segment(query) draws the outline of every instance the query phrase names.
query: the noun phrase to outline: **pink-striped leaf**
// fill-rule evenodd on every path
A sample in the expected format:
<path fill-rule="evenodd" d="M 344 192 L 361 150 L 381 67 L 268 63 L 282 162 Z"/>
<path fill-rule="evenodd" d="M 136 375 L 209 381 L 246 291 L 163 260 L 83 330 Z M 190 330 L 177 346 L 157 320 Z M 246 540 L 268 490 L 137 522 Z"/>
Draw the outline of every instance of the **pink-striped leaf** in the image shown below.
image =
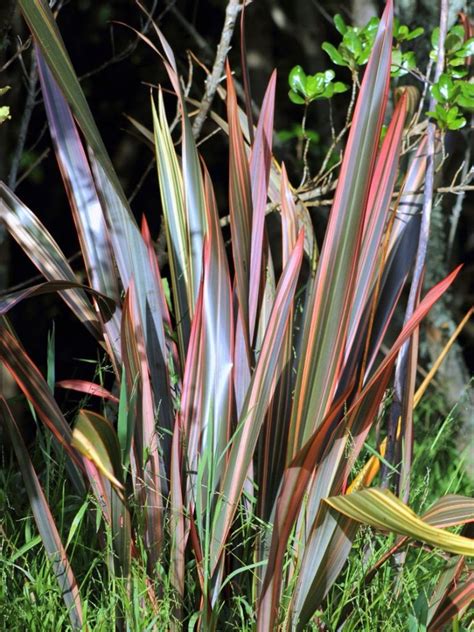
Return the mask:
<path fill-rule="evenodd" d="M 211 510 L 208 501 L 219 489 L 226 462 L 226 449 L 230 438 L 233 397 L 233 366 L 234 332 L 231 283 L 225 249 L 213 190 L 209 175 L 205 168 L 204 177 L 208 235 L 205 243 L 202 288 L 199 298 L 193 323 L 188 358 L 191 364 L 185 374 L 186 396 L 183 389 L 183 409 L 187 439 L 189 478 L 192 503 L 196 505 L 196 522 L 203 549 L 204 526 Z M 188 383 L 188 375 L 193 375 L 193 384 Z M 199 338 L 199 345 L 195 348 L 195 343 Z"/>
<path fill-rule="evenodd" d="M 307 487 L 319 464 L 325 448 L 333 445 L 332 433 L 340 416 L 343 404 L 353 385 L 349 385 L 348 392 L 342 394 L 339 400 L 334 403 L 330 413 L 286 469 L 276 505 L 273 535 L 265 578 L 259 605 L 258 630 L 263 632 L 271 629 L 277 615 L 279 602 L 282 563 L 289 536 L 299 512 Z M 372 394 L 371 400 L 373 406 L 377 398 L 381 400 L 389 379 L 398 351 L 427 313 L 437 299 L 443 294 L 453 281 L 459 271 L 459 267 L 436 286 L 429 291 L 405 326 L 389 352 L 367 384 L 346 412 L 345 417 L 357 412 L 367 396 Z M 365 419 L 364 432 L 375 419 Z M 312 512 L 318 511 L 315 505 Z M 373 391 L 378 394 L 373 398 Z"/>
<path fill-rule="evenodd" d="M 239 306 L 242 313 L 243 339 L 249 349 L 248 330 L 248 323 L 249 315 L 248 306 L 250 263 L 252 218 L 252 197 L 248 158 L 239 121 L 237 100 L 232 76 L 228 63 L 226 67 L 227 83 L 227 110 L 229 141 L 229 201 L 230 223 L 233 247 L 232 252 L 234 264 L 237 294 Z"/>
<path fill-rule="evenodd" d="M 453 589 L 448 592 L 443 601 L 437 610 L 435 615 L 428 625 L 428 632 L 436 632 L 444 628 L 456 616 L 460 617 L 464 614 L 474 601 L 474 572 L 471 572 L 465 580 L 456 585 Z"/>
<path fill-rule="evenodd" d="M 291 327 L 285 331 L 280 361 L 281 367 L 277 372 L 280 376 L 275 388 L 275 392 L 270 404 L 264 428 L 262 432 L 261 443 L 259 450 L 259 471 L 258 478 L 260 515 L 265 520 L 269 519 L 278 490 L 285 465 L 291 407 L 292 380 L 293 370 L 293 333 Z M 286 266 L 297 240 L 298 222 L 293 196 L 290 189 L 285 166 L 282 164 L 281 185 L 282 266 Z M 290 307 L 289 322 L 293 322 L 294 307 Z"/>
<path fill-rule="evenodd" d="M 381 264 L 383 237 L 390 211 L 390 207 L 398 169 L 398 164 L 401 142 L 406 114 L 406 98 L 401 98 L 398 103 L 385 137 L 376 163 L 369 193 L 362 245 L 360 255 L 351 319 L 348 332 L 347 347 L 347 354 L 351 353 L 353 342 L 361 328 L 360 323 L 364 309 L 368 320 L 370 313 L 370 302 L 367 308 L 367 300 L 375 285 Z"/>
<path fill-rule="evenodd" d="M 336 191 L 314 284 L 310 291 L 303 337 L 303 347 L 305 351 L 300 363 L 296 387 L 292 421 L 294 437 L 294 453 L 302 446 L 321 423 L 330 407 L 344 355 L 344 349 L 354 293 L 354 283 L 357 277 L 357 269 L 367 209 L 367 202 L 372 179 L 387 96 L 390 74 L 393 8 L 389 0 L 380 24 L 358 97 Z"/>
<path fill-rule="evenodd" d="M 252 218 L 249 290 L 249 338 L 252 343 L 257 321 L 257 311 L 265 272 L 262 268 L 262 261 L 264 261 L 264 240 L 265 214 L 268 192 L 269 178 L 272 155 L 272 140 L 276 79 L 276 71 L 270 78 L 262 105 L 254 142 L 252 147 L 249 167 L 253 210 Z M 267 256 L 271 256 L 267 250 Z"/>
<path fill-rule="evenodd" d="M 68 380 L 63 380 L 56 382 L 56 387 L 62 388 L 84 393 L 90 396 L 95 396 L 112 401 L 117 404 L 119 403 L 119 399 L 109 391 L 100 385 L 88 381 L 75 379 Z"/>
<path fill-rule="evenodd" d="M 163 326 L 163 317 L 160 310 L 159 291 L 147 264 L 147 250 L 91 113 L 48 4 L 42 0 L 19 0 L 20 8 L 53 76 L 84 136 L 98 196 L 106 219 L 113 251 L 123 287 L 127 289 L 132 278 L 137 288 L 135 295 L 145 338 L 153 386 L 157 399 L 161 401 L 160 413 L 165 427 L 172 428 L 172 414 L 166 370 L 166 347 Z"/>
<path fill-rule="evenodd" d="M 144 494 L 142 501 L 146 503 L 146 542 L 149 553 L 150 568 L 155 569 L 160 553 L 163 531 L 163 509 L 162 484 L 164 480 L 164 473 L 160 464 L 158 435 L 155 414 L 155 404 L 151 387 L 149 366 L 145 348 L 145 342 L 138 315 L 134 309 L 136 303 L 133 295 L 135 291 L 134 284 L 131 283 L 124 302 L 121 339 L 122 343 L 122 353 L 127 383 L 127 392 L 131 393 L 137 387 L 136 409 L 129 411 L 129 424 L 133 416 L 136 460 L 138 471 L 138 475 L 143 484 Z M 164 442 L 164 450 L 169 454 L 170 442 Z"/>
<path fill-rule="evenodd" d="M 112 250 L 105 221 L 90 167 L 69 107 L 58 87 L 38 47 L 35 48 L 44 101 L 54 148 L 63 180 L 69 199 L 84 259 L 86 263 L 86 270 L 92 287 L 118 301 L 119 297 L 119 288 L 113 264 Z"/>
<path fill-rule="evenodd" d="M 277 371 L 282 370 L 279 361 L 285 331 L 290 324 L 288 319 L 293 300 L 303 255 L 304 234 L 300 233 L 296 245 L 279 282 L 271 316 L 264 341 L 250 385 L 237 428 L 233 436 L 220 495 L 218 499 L 212 528 L 211 559 L 212 568 L 216 568 L 236 510 L 269 403 L 271 399 L 278 378 Z"/>

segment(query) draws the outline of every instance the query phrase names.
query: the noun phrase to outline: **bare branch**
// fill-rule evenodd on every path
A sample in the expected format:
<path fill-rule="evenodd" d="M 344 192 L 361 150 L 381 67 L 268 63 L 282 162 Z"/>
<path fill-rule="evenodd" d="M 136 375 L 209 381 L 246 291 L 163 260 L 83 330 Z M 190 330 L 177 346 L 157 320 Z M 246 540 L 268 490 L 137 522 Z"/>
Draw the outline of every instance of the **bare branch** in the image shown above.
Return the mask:
<path fill-rule="evenodd" d="M 27 97 L 22 117 L 17 141 L 8 178 L 8 185 L 13 192 L 16 186 L 19 167 L 25 144 L 30 121 L 35 104 L 36 94 L 36 87 L 38 78 L 38 74 L 35 56 L 32 53 L 28 82 L 28 90 Z"/>
<path fill-rule="evenodd" d="M 242 8 L 240 0 L 229 0 L 227 5 L 224 24 L 211 75 L 207 78 L 205 92 L 199 111 L 193 124 L 193 131 L 195 138 L 199 137 L 203 125 L 206 119 L 219 84 L 222 79 L 225 61 L 230 48 L 230 44 L 234 30 L 237 17 Z"/>

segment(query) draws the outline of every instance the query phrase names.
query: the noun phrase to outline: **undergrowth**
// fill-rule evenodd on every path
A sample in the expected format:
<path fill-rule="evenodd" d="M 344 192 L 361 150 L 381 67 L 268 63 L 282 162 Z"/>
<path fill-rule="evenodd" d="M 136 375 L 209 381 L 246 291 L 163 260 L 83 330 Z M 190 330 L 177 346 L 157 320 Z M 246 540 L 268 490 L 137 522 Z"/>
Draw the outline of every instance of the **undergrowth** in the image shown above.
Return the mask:
<path fill-rule="evenodd" d="M 79 583 L 90 632 L 111 632 L 115 630 L 117 612 L 122 612 L 130 632 L 145 632 L 152 629 L 167 630 L 172 619 L 174 596 L 163 569 L 162 585 L 166 588 L 158 596 L 160 606 L 153 611 L 146 605 L 147 578 L 143 568 L 134 563 L 131 575 L 133 600 L 128 599 L 125 583 L 108 573 L 106 560 L 111 551 L 107 543 L 96 547 L 100 514 L 96 511 L 97 523 L 93 523 L 86 505 L 96 503 L 92 495 L 83 503 L 75 496 L 65 492 L 63 467 L 40 431 L 31 450 L 49 457 L 40 475 L 72 563 Z M 363 585 L 367 569 L 395 542 L 394 535 L 384 536 L 367 527 L 361 529 L 344 570 L 327 597 L 324 612 L 318 612 L 318 624 L 309 624 L 308 632 L 320 630 L 322 624 L 335 632 L 343 608 L 351 608 L 351 614 L 344 624 L 344 632 L 374 631 L 399 632 L 422 629 L 414 627 L 421 596 L 430 594 L 444 567 L 445 555 L 415 544 L 408 548 L 406 563 L 396 557 L 386 562 L 368 585 Z M 10 456 L 3 452 L 0 474 L 0 630 L 43 632 L 71 629 L 63 599 L 38 535 L 19 472 L 11 466 Z M 448 494 L 474 495 L 474 483 L 463 468 L 464 460 L 459 458 L 456 442 L 458 423 L 456 408 L 448 410 L 440 393 L 431 393 L 419 406 L 415 419 L 416 436 L 421 437 L 415 444 L 410 505 L 421 515 L 435 498 Z M 245 632 L 254 629 L 255 608 L 242 574 L 229 583 L 226 601 L 226 629 Z M 239 516 L 248 539 L 256 537 L 265 525 L 245 523 L 245 517 Z M 472 615 L 467 614 L 457 630 L 471 629 Z M 193 561 L 188 563 L 187 581 L 194 582 Z M 194 623 L 191 616 L 183 629 L 190 629 Z M 367 451 L 361 455 L 361 462 L 371 454 Z M 186 593 L 192 596 L 193 590 L 190 584 Z M 197 601 L 194 606 L 197 613 L 199 606 Z M 186 609 L 191 613 L 193 603 Z"/>

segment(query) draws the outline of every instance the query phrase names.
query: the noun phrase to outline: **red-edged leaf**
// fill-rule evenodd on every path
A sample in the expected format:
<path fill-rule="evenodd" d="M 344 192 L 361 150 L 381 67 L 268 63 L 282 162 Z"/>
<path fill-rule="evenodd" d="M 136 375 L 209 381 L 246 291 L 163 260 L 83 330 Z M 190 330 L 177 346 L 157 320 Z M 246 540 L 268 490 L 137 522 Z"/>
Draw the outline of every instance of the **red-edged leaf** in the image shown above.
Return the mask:
<path fill-rule="evenodd" d="M 238 505 L 239 500 L 269 403 L 273 394 L 278 377 L 277 371 L 281 369 L 279 362 L 284 334 L 289 324 L 288 318 L 292 305 L 303 254 L 304 234 L 300 233 L 296 245 L 279 282 L 271 316 L 264 341 L 249 388 L 237 428 L 233 436 L 220 495 L 218 499 L 212 528 L 211 559 L 212 569 L 217 566 L 225 541 Z"/>
<path fill-rule="evenodd" d="M 205 258 L 203 296 L 203 336 L 201 340 L 204 355 L 203 360 L 205 368 L 201 436 L 201 440 L 204 445 L 212 446 L 212 453 L 218 461 L 224 464 L 222 458 L 229 439 L 232 403 L 232 380 L 234 339 L 232 295 L 229 270 L 212 184 L 207 170 L 205 170 L 205 191 L 207 222 L 209 231 L 206 246 L 209 254 Z M 216 462 L 216 486 L 221 467 Z M 212 423 L 214 427 L 211 431 L 207 425 Z"/>
<path fill-rule="evenodd" d="M 119 301 L 119 288 L 115 271 L 111 246 L 105 221 L 90 167 L 69 107 L 58 87 L 37 45 L 35 49 L 45 106 L 54 147 L 63 180 L 69 199 L 91 287 Z"/>
<path fill-rule="evenodd" d="M 159 454 L 159 447 L 155 415 L 155 405 L 151 388 L 150 375 L 143 333 L 138 315 L 134 308 L 136 304 L 134 284 L 131 282 L 124 301 L 121 338 L 122 342 L 122 354 L 127 382 L 127 392 L 131 393 L 137 383 L 136 411 L 130 411 L 134 414 L 136 459 L 138 470 L 138 476 L 143 484 L 146 501 L 146 512 L 145 516 L 146 526 L 146 543 L 149 554 L 150 568 L 155 569 L 159 557 L 162 540 L 163 518 L 162 478 L 164 474 L 161 470 Z M 169 455 L 169 441 L 163 445 Z"/>
<path fill-rule="evenodd" d="M 185 515 L 185 497 L 183 481 L 183 440 L 181 424 L 181 420 L 177 418 L 173 433 L 170 474 L 170 527 L 171 541 L 170 560 L 170 580 L 179 600 L 174 613 L 177 620 L 181 621 L 181 602 L 184 598 L 185 584 L 185 570 L 186 548 L 189 532 L 188 520 Z"/>
<path fill-rule="evenodd" d="M 159 268 L 157 256 L 155 252 L 146 218 L 143 215 L 141 228 L 142 236 L 147 249 L 151 272 L 155 278 L 155 284 L 159 291 L 159 296 L 161 312 L 163 316 L 163 325 L 165 330 L 167 345 L 173 363 L 174 375 L 180 375 L 180 367 L 178 350 L 176 344 L 173 339 L 173 329 L 170 314 L 163 287 L 163 282 Z"/>
<path fill-rule="evenodd" d="M 232 252 L 234 263 L 237 293 L 239 305 L 242 312 L 242 319 L 244 340 L 249 348 L 248 333 L 248 304 L 252 219 L 252 196 L 250 182 L 249 164 L 239 121 L 237 100 L 229 63 L 226 67 L 227 83 L 227 109 L 229 141 L 229 197 L 230 223 L 233 247 Z"/>
<path fill-rule="evenodd" d="M 58 387 L 84 393 L 90 396 L 95 396 L 110 400 L 115 403 L 119 404 L 119 399 L 109 391 L 103 387 L 97 384 L 83 380 L 72 379 L 70 380 L 63 380 L 56 382 L 56 387 Z"/>
<path fill-rule="evenodd" d="M 271 159 L 273 124 L 276 78 L 276 71 L 274 71 L 269 82 L 262 105 L 253 147 L 250 159 L 250 176 L 252 195 L 253 214 L 252 218 L 249 293 L 249 339 L 253 340 L 257 318 L 257 311 L 262 281 L 262 260 L 264 252 L 264 232 L 265 212 L 268 190 Z"/>
<path fill-rule="evenodd" d="M 281 196 L 282 250 L 282 263 L 284 268 L 288 260 L 296 242 L 298 230 L 298 225 L 297 212 L 287 175 L 285 164 L 282 164 L 280 198 Z"/>
<path fill-rule="evenodd" d="M 307 542 L 304 547 L 304 554 L 291 606 L 291 619 L 295 625 L 295 630 L 304 630 L 305 626 L 321 603 L 331 587 L 338 577 L 348 557 L 360 525 L 354 521 L 341 514 L 331 511 L 327 506 L 323 504 L 307 538 Z M 319 535 L 323 533 L 323 540 Z"/>
<path fill-rule="evenodd" d="M 347 345 L 347 354 L 351 353 L 351 349 L 355 338 L 360 330 L 360 322 L 365 309 L 367 321 L 370 314 L 370 305 L 367 309 L 367 301 L 377 279 L 374 275 L 380 267 L 382 254 L 381 249 L 382 239 L 389 215 L 393 192 L 398 171 L 398 164 L 401 142 L 406 114 L 406 96 L 399 100 L 382 145 L 375 167 L 367 204 L 368 210 L 365 220 L 364 232 L 357 275 L 356 288 L 348 334 Z"/>
<path fill-rule="evenodd" d="M 344 349 L 354 293 L 354 288 L 366 214 L 367 202 L 374 169 L 388 89 L 390 73 L 392 31 L 392 3 L 388 1 L 365 73 L 357 101 L 336 191 L 315 280 L 309 294 L 302 346 L 304 351 L 299 368 L 295 394 L 292 422 L 294 437 L 294 453 L 302 446 L 321 423 L 331 406 L 344 354 Z"/>
<path fill-rule="evenodd" d="M 192 326 L 187 369 L 185 376 L 186 397 L 183 388 L 183 406 L 184 422 L 187 434 L 188 464 L 191 500 L 196 506 L 196 522 L 202 548 L 204 548 L 205 523 L 210 510 L 208 500 L 218 490 L 226 462 L 225 455 L 230 436 L 231 418 L 233 398 L 233 351 L 234 345 L 232 295 L 228 265 L 213 191 L 208 171 L 204 170 L 206 208 L 209 231 L 204 250 L 203 281 Z M 192 386 L 188 382 L 190 374 L 193 378 Z"/>
<path fill-rule="evenodd" d="M 428 626 L 428 632 L 434 632 L 442 629 L 456 616 L 461 616 L 467 610 L 474 600 L 474 572 L 471 572 L 465 580 L 449 591 L 441 605 L 436 612 L 436 614 Z"/>
<path fill-rule="evenodd" d="M 288 442 L 289 421 L 291 414 L 291 404 L 293 364 L 293 330 L 289 328 L 285 331 L 280 362 L 280 368 L 277 372 L 280 376 L 268 411 L 259 449 L 259 472 L 257 481 L 259 489 L 259 499 L 260 514 L 264 520 L 268 520 L 278 491 L 286 459 L 286 453 Z M 296 211 L 285 168 L 283 164 L 281 180 L 281 190 L 282 262 L 283 268 L 287 264 L 296 243 L 298 222 Z M 289 322 L 293 322 L 294 308 L 291 307 L 289 317 Z"/>
<path fill-rule="evenodd" d="M 149 271 L 146 247 L 97 128 L 59 32 L 50 8 L 41 0 L 20 0 L 19 4 L 30 29 L 58 86 L 70 107 L 84 137 L 99 199 L 106 219 L 113 250 L 123 287 L 127 289 L 132 278 L 137 288 L 136 299 L 145 338 L 153 385 L 157 399 L 161 402 L 160 411 L 163 426 L 170 429 L 172 425 L 172 412 L 167 379 L 165 338 L 163 328 L 163 317 L 160 311 L 159 292 Z"/>
<path fill-rule="evenodd" d="M 297 454 L 285 472 L 280 492 L 277 500 L 273 535 L 264 584 L 259 605 L 258 630 L 265 631 L 271 629 L 278 611 L 282 563 L 289 535 L 299 512 L 309 482 L 318 466 L 326 445 L 332 446 L 334 441 L 331 430 L 339 418 L 347 393 L 343 393 L 321 425 L 314 433 L 310 439 Z M 458 268 L 436 286 L 429 291 L 405 326 L 389 352 L 367 384 L 346 413 L 345 417 L 356 414 L 369 394 L 372 408 L 378 398 L 380 402 L 387 385 L 398 351 L 430 309 L 434 303 L 446 290 L 453 281 L 460 269 Z M 360 432 L 366 432 L 373 420 L 373 418 L 366 419 Z M 317 508 L 314 502 L 313 515 Z"/>

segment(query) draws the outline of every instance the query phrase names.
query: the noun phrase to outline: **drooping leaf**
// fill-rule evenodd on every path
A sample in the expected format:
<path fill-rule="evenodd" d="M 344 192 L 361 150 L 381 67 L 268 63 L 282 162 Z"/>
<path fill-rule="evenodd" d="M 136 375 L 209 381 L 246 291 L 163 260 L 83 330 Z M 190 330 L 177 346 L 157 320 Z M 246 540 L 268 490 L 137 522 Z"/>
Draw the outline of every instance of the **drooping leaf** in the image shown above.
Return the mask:
<path fill-rule="evenodd" d="M 71 445 L 83 455 L 93 462 L 99 470 L 116 488 L 121 493 L 124 489 L 122 480 L 120 449 L 117 437 L 112 425 L 103 417 L 91 411 L 80 411 L 76 419 L 72 434 Z"/>
<path fill-rule="evenodd" d="M 76 284 L 77 279 L 66 258 L 55 241 L 44 226 L 28 208 L 12 193 L 4 183 L 0 182 L 0 221 L 4 223 L 11 235 L 43 275 L 50 281 L 66 281 Z M 73 312 L 96 338 L 101 336 L 100 325 L 92 307 L 81 290 L 73 289 L 61 293 L 60 295 Z"/>
<path fill-rule="evenodd" d="M 72 379 L 70 380 L 62 380 L 55 383 L 56 387 L 58 387 L 84 393 L 90 396 L 95 396 L 110 400 L 115 403 L 119 404 L 119 399 L 109 391 L 100 385 L 83 380 Z"/>
<path fill-rule="evenodd" d="M 405 535 L 458 555 L 474 556 L 474 541 L 470 539 L 447 531 L 443 529 L 433 527 L 419 517 L 397 497 L 388 490 L 373 488 L 356 492 L 343 496 L 332 497 L 325 500 L 332 508 L 346 515 L 352 519 L 382 530 L 388 530 L 401 535 Z"/>
<path fill-rule="evenodd" d="M 90 482 L 106 520 L 110 525 L 112 531 L 114 552 L 115 556 L 113 562 L 116 574 L 127 579 L 130 571 L 130 562 L 132 541 L 131 537 L 130 514 L 125 501 L 123 475 L 119 441 L 114 428 L 106 418 L 92 411 L 80 410 L 75 421 L 72 443 L 77 450 L 83 455 Z"/>
<path fill-rule="evenodd" d="M 67 291 L 71 288 L 77 288 L 91 295 L 96 299 L 101 310 L 101 314 L 104 321 L 109 321 L 118 308 L 115 302 L 107 296 L 100 293 L 87 286 L 75 281 L 68 281 L 56 280 L 54 281 L 49 281 L 30 287 L 10 293 L 0 295 L 0 314 L 3 315 L 7 313 L 16 305 L 25 299 L 44 294 Z"/>

